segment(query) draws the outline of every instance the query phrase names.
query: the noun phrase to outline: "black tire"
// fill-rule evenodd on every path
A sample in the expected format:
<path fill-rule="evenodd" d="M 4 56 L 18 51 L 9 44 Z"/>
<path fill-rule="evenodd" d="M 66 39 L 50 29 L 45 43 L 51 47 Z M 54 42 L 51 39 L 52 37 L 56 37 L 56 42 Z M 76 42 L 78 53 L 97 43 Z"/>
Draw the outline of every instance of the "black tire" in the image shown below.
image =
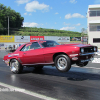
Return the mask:
<path fill-rule="evenodd" d="M 70 67 L 71 69 L 71 63 L 70 58 L 66 55 L 60 54 L 62 55 L 58 55 L 55 59 L 55 65 L 58 70 L 62 72 L 66 72 L 69 71 Z"/>
<path fill-rule="evenodd" d="M 44 66 L 35 66 L 34 68 L 37 70 L 41 70 Z"/>
<path fill-rule="evenodd" d="M 17 59 L 12 59 L 10 63 L 10 68 L 11 72 L 15 73 L 13 74 L 18 74 L 22 72 L 23 68 L 23 67 L 19 62 Z"/>
<path fill-rule="evenodd" d="M 88 64 L 88 60 L 87 62 L 77 62 L 76 65 L 80 67 L 83 67 L 87 65 Z"/>

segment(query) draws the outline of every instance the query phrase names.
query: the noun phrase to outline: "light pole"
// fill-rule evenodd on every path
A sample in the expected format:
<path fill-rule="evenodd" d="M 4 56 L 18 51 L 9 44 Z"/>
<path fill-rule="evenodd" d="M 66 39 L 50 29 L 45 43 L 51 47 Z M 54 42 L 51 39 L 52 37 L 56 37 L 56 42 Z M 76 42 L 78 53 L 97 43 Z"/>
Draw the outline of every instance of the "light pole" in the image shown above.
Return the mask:
<path fill-rule="evenodd" d="M 8 37 L 9 35 L 9 15 L 8 17 Z"/>

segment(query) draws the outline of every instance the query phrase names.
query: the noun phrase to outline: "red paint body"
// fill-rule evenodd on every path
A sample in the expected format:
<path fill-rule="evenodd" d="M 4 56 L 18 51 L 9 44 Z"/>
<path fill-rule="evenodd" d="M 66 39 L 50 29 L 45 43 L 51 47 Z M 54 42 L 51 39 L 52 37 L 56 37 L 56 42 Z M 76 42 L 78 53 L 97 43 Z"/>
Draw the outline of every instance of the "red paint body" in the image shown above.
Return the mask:
<path fill-rule="evenodd" d="M 5 58 L 3 59 L 8 66 L 10 64 L 8 63 L 12 60 L 10 59 L 16 59 L 23 65 L 36 65 L 43 64 L 41 65 L 50 64 L 50 65 L 54 64 L 54 60 L 55 56 L 59 54 L 63 54 L 68 55 L 68 56 L 72 62 L 74 62 L 86 59 L 87 55 L 83 56 L 80 56 L 80 48 L 91 47 L 95 47 L 90 45 L 76 44 L 69 44 L 57 45 L 53 47 L 41 47 L 43 46 L 39 43 L 42 41 L 34 41 L 37 42 L 40 44 L 41 48 L 37 49 L 33 49 L 28 51 L 20 51 L 22 47 L 29 43 L 27 43 L 21 46 L 14 52 L 3 57 Z M 89 60 L 94 54 L 92 54 L 88 56 Z M 73 58 L 76 57 L 77 57 L 77 59 Z M 30 43 L 32 43 L 31 41 Z"/>

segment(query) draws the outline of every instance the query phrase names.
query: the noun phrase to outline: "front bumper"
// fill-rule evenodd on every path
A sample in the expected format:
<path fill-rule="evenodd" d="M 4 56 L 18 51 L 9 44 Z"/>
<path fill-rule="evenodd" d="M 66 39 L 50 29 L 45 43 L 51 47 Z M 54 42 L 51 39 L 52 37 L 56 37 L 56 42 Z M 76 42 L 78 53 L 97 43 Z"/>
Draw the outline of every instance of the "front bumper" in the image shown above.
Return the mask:
<path fill-rule="evenodd" d="M 81 60 L 80 61 L 80 62 L 84 62 L 93 61 L 95 59 L 93 58 L 89 58 L 91 59 Z"/>
<path fill-rule="evenodd" d="M 97 52 L 93 52 L 89 53 L 84 53 L 74 54 L 74 55 L 71 59 L 73 60 L 71 61 L 76 61 L 85 62 L 92 61 L 93 60 L 95 55 L 96 55 Z"/>
<path fill-rule="evenodd" d="M 8 59 L 6 60 L 2 60 L 6 63 L 4 64 L 7 64 L 8 67 L 9 65 L 10 60 Z"/>
<path fill-rule="evenodd" d="M 90 53 L 81 53 L 78 55 L 83 56 L 94 55 L 96 55 L 97 52 L 92 52 Z"/>

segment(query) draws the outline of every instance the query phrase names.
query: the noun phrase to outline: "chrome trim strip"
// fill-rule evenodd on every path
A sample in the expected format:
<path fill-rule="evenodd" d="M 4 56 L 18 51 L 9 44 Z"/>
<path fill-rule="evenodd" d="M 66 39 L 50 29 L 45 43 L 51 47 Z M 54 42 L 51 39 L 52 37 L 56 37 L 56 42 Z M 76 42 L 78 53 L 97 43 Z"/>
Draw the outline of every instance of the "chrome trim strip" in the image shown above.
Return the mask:
<path fill-rule="evenodd" d="M 42 65 L 40 64 L 44 65 L 49 64 L 54 64 L 54 62 L 50 63 L 41 63 L 29 64 L 21 64 L 24 65 Z"/>
<path fill-rule="evenodd" d="M 70 54 L 72 55 L 68 55 L 71 56 L 78 56 L 78 54 Z"/>
<path fill-rule="evenodd" d="M 79 57 L 73 57 L 72 60 L 74 60 L 74 61 L 79 59 L 77 58 Z"/>
<path fill-rule="evenodd" d="M 89 53 L 85 53 L 85 54 L 80 53 L 80 56 L 91 55 L 96 53 L 97 52 L 93 52 Z"/>

